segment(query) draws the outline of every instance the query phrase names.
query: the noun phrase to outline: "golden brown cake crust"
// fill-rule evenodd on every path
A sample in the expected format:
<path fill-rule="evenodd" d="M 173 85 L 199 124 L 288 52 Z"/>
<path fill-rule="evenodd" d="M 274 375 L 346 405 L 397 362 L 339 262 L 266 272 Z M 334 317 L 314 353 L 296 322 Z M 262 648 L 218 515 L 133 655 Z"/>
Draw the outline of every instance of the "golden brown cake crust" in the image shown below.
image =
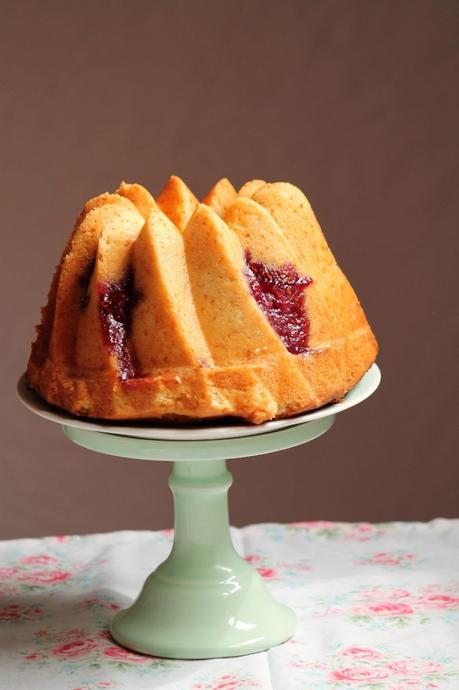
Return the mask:
<path fill-rule="evenodd" d="M 105 193 L 86 202 L 54 275 L 27 368 L 28 383 L 46 400 L 77 415 L 107 419 L 155 419 L 188 420 L 235 416 L 255 424 L 309 410 L 342 398 L 374 362 L 378 346 L 355 293 L 336 262 L 306 197 L 294 185 L 251 180 L 237 192 L 226 177 L 214 186 L 201 205 L 180 177 L 171 176 L 156 201 L 142 185 L 122 183 L 115 194 Z"/>
<path fill-rule="evenodd" d="M 173 175 L 167 181 L 157 198 L 156 201 L 160 209 L 177 227 L 180 231 L 184 230 L 195 209 L 198 204 L 198 200 L 184 182 L 178 177 Z"/>
<path fill-rule="evenodd" d="M 213 209 L 219 216 L 223 217 L 227 209 L 237 198 L 237 192 L 231 182 L 226 178 L 222 178 L 210 190 L 203 200 L 203 203 Z"/>

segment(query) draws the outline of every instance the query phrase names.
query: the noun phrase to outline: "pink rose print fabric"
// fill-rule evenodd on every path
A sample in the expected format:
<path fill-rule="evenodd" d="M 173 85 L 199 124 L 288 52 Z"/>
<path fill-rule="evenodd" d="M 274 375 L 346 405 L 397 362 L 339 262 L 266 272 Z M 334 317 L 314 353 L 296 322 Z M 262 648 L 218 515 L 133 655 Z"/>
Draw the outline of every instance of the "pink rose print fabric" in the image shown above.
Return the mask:
<path fill-rule="evenodd" d="M 340 523 L 323 521 L 254 525 L 231 531 L 237 552 L 260 573 L 273 595 L 295 609 L 299 622 L 297 633 L 287 643 L 263 653 L 236 658 L 192 661 L 169 660 L 138 654 L 115 644 L 107 630 L 112 616 L 134 599 L 148 574 L 167 557 L 173 541 L 173 530 L 54 537 L 0 542 L 0 690 L 162 690 L 459 690 L 459 520 L 438 519 L 428 523 Z"/>

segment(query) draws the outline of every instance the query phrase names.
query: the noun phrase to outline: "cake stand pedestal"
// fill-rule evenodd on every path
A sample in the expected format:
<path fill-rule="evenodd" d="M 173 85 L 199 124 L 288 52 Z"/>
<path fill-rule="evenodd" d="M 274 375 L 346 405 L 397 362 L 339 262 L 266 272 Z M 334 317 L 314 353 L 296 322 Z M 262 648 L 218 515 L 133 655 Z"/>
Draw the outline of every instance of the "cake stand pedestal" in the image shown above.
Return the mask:
<path fill-rule="evenodd" d="M 226 468 L 226 459 L 253 456 L 280 450 L 310 441 L 330 429 L 335 417 L 331 415 L 323 419 L 260 435 L 227 439 L 186 441 L 141 439 L 126 437 L 63 426 L 65 433 L 72 440 L 88 449 L 126 458 L 174 461 L 169 483 L 174 496 L 175 528 L 173 548 L 168 558 L 148 577 L 138 598 L 132 606 L 116 615 L 111 626 L 111 632 L 116 641 L 131 649 L 149 654 L 188 659 L 233 656 L 261 651 L 285 641 L 293 635 L 297 621 L 292 610 L 273 599 L 258 572 L 237 554 L 232 544 L 229 527 L 227 494 L 233 478 Z"/>
<path fill-rule="evenodd" d="M 19 395 L 26 406 L 36 413 L 61 424 L 68 438 L 87 449 L 115 456 L 134 459 L 172 461 L 174 466 L 168 482 L 174 497 L 175 519 L 174 543 L 170 555 L 147 579 L 138 597 L 130 607 L 116 614 L 110 627 L 113 638 L 125 647 L 143 653 L 172 658 L 193 659 L 235 656 L 262 651 L 290 639 L 296 628 L 296 617 L 291 609 L 273 599 L 261 577 L 234 549 L 229 530 L 227 494 L 233 478 L 226 468 L 226 460 L 261 455 L 304 444 L 320 436 L 332 426 L 337 413 L 359 403 L 375 391 L 380 381 L 380 370 L 374 365 L 344 401 L 307 414 L 258 426 L 230 424 L 184 427 L 102 424 L 79 419 L 48 405 L 26 387 L 24 379 L 19 381 Z"/>

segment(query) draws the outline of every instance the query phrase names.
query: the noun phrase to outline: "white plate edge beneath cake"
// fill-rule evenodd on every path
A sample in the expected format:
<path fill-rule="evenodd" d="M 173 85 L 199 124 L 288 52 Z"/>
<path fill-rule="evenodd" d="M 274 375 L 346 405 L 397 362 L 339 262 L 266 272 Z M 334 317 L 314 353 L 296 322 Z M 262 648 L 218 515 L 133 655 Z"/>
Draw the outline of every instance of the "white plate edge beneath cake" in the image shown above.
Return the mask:
<path fill-rule="evenodd" d="M 236 438 L 264 434 L 338 414 L 364 401 L 378 388 L 381 380 L 381 371 L 374 363 L 359 382 L 349 391 L 341 402 L 330 404 L 318 409 L 288 418 L 270 421 L 257 425 L 234 422 L 220 425 L 217 419 L 213 423 L 197 422 L 184 425 L 163 424 L 158 426 L 149 425 L 145 422 L 140 423 L 128 422 L 92 421 L 88 418 L 78 417 L 49 404 L 36 393 L 27 386 L 25 373 L 20 377 L 17 387 L 18 396 L 26 408 L 43 418 L 62 425 L 86 430 L 145 439 L 164 440 L 210 440 L 226 438 Z"/>

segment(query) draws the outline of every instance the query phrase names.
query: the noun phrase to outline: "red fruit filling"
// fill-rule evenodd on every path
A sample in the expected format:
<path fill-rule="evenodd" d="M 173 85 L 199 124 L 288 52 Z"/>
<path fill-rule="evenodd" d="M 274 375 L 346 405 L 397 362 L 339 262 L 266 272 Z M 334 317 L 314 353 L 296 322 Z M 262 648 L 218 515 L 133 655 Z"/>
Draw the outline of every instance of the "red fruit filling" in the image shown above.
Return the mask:
<path fill-rule="evenodd" d="M 117 357 L 119 368 L 119 377 L 124 380 L 136 377 L 136 371 L 132 354 L 129 347 L 128 340 L 130 332 L 132 309 L 138 299 L 138 295 L 135 291 L 132 273 L 128 272 L 124 278 L 118 282 L 110 281 L 98 284 L 99 310 L 104 341 L 110 352 Z"/>
<path fill-rule="evenodd" d="M 246 275 L 252 295 L 289 352 L 297 355 L 309 352 L 309 340 L 310 324 L 305 305 L 305 288 L 312 283 L 312 278 L 305 276 L 300 276 L 292 265 L 288 263 L 278 266 L 270 266 L 257 261 L 253 261 L 250 252 L 246 251 L 245 257 L 246 265 Z"/>

